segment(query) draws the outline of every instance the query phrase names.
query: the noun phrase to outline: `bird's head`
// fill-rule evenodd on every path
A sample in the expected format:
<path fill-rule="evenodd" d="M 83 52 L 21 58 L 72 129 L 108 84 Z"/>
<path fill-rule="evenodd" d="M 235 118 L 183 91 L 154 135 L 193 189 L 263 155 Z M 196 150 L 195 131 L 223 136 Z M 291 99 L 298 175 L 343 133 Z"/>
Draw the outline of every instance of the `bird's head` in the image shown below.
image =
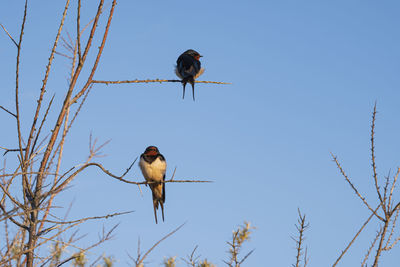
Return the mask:
<path fill-rule="evenodd" d="M 155 146 L 150 146 L 148 147 L 147 147 L 144 153 L 145 155 L 154 156 L 159 154 L 159 151 L 157 147 Z"/>
<path fill-rule="evenodd" d="M 186 51 L 183 53 L 191 56 L 197 60 L 199 60 L 202 55 L 200 55 L 197 51 L 190 49 Z"/>

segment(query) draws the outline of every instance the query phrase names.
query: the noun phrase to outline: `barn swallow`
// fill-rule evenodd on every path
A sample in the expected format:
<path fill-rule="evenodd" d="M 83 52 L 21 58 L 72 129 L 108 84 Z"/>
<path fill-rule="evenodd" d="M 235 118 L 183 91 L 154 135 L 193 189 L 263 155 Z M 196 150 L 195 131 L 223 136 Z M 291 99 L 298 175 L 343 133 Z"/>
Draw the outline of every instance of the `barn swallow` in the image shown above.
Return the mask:
<path fill-rule="evenodd" d="M 183 88 L 183 100 L 185 95 L 185 87 L 188 82 L 192 85 L 193 100 L 195 100 L 194 91 L 194 87 L 195 79 L 199 77 L 204 71 L 199 60 L 202 56 L 197 52 L 195 50 L 189 49 L 179 56 L 177 60 L 177 65 L 175 71 L 176 75 L 182 80 Z"/>
<path fill-rule="evenodd" d="M 163 183 L 165 180 L 166 167 L 167 165 L 164 156 L 160 154 L 158 148 L 154 146 L 148 146 L 144 152 L 140 157 L 139 165 L 143 175 L 147 182 L 153 182 L 149 184 L 152 194 L 155 219 L 157 224 L 157 215 L 156 211 L 158 208 L 158 204 L 160 204 L 162 212 L 162 218 L 164 222 L 164 214 L 165 192 L 165 183 Z"/>

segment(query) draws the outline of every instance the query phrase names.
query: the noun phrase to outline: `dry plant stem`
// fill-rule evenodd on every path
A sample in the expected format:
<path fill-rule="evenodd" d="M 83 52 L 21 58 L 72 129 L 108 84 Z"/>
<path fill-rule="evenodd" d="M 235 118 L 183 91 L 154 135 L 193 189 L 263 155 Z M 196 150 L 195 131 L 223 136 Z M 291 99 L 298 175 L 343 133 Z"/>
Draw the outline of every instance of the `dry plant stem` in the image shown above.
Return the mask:
<path fill-rule="evenodd" d="M 141 266 L 141 265 L 145 259 L 153 249 L 159 245 L 162 242 L 175 233 L 182 228 L 185 224 L 186 223 L 184 223 L 171 232 L 166 235 L 161 239 L 154 244 L 142 257 L 140 257 L 140 253 L 138 253 L 138 257 L 136 261 L 135 260 L 136 266 Z"/>
<path fill-rule="evenodd" d="M 53 163 L 54 158 L 55 158 L 59 151 L 63 142 L 62 140 L 65 138 L 73 124 L 83 105 L 91 89 L 91 87 L 90 86 L 76 111 L 71 121 L 68 125 L 67 129 L 63 135 L 53 154 L 48 164 L 47 169 L 50 169 Z"/>
<path fill-rule="evenodd" d="M 308 250 L 306 246 L 304 256 L 304 263 L 303 267 L 305 267 L 309 264 L 308 263 L 309 258 L 307 257 L 308 253 Z"/>
<path fill-rule="evenodd" d="M 399 212 L 400 210 L 397 210 L 395 216 L 395 218 L 393 219 L 391 228 L 389 236 L 383 249 L 384 250 L 389 250 L 394 246 L 389 246 L 391 240 L 393 236 L 396 225 L 397 220 L 398 218 Z M 395 242 L 397 241 L 393 242 L 393 244 L 397 243 Z"/>
<path fill-rule="evenodd" d="M 395 239 L 391 245 L 389 244 L 394 233 L 394 232 L 396 225 L 397 220 L 399 215 L 400 210 L 398 209 L 397 209 L 395 217 L 392 223 L 392 226 L 390 234 L 385 246 L 385 247 L 382 249 L 386 251 L 391 249 L 397 244 L 400 239 L 400 236 L 399 236 Z"/>
<path fill-rule="evenodd" d="M 81 50 L 80 33 L 80 14 L 81 4 L 81 0 L 78 0 L 77 13 L 77 37 L 78 53 L 78 62 L 82 61 L 81 60 Z"/>
<path fill-rule="evenodd" d="M 296 228 L 299 234 L 298 240 L 294 239 L 297 245 L 296 248 L 297 252 L 296 257 L 296 267 L 300 267 L 301 262 L 302 250 L 303 250 L 304 234 L 305 230 L 310 226 L 308 225 L 310 224 L 306 223 L 306 216 L 301 214 L 300 210 L 298 208 L 298 217 L 299 215 L 298 221 L 298 225 L 296 225 Z"/>
<path fill-rule="evenodd" d="M 38 130 L 34 141 L 32 147 L 30 154 L 31 155 L 33 155 L 36 144 L 41 132 L 43 126 L 48 114 L 54 99 L 55 95 L 54 94 L 50 101 L 47 108 L 40 125 Z"/>
<path fill-rule="evenodd" d="M 332 266 L 333 267 L 337 265 L 344 255 L 352 245 L 357 238 L 374 215 L 374 213 L 372 213 L 369 217 L 364 223 L 362 226 L 353 238 L 342 252 L 335 262 Z M 375 210 L 375 212 L 379 209 L 380 205 L 378 205 L 378 206 Z"/>
<path fill-rule="evenodd" d="M 370 246 L 364 258 L 362 264 L 361 262 L 361 267 L 362 267 L 366 264 L 366 260 L 367 261 L 372 250 L 376 243 L 379 238 L 379 237 L 382 233 L 382 229 L 380 229 L 377 233 L 373 241 L 372 241 Z"/>
<path fill-rule="evenodd" d="M 388 206 L 390 207 L 389 210 L 392 206 L 392 197 L 395 186 L 397 182 L 398 177 L 400 173 L 400 168 L 398 168 L 395 176 L 394 177 L 390 192 L 388 202 Z M 395 208 L 394 207 L 393 212 L 397 209 Z"/>
<path fill-rule="evenodd" d="M 19 40 L 17 47 L 16 69 L 16 80 L 15 93 L 16 113 L 17 126 L 18 136 L 18 140 L 21 158 L 23 158 L 23 152 L 21 128 L 20 122 L 19 101 L 19 72 L 20 56 L 22 45 L 22 41 L 26 19 L 27 11 L 27 0 L 25 2 L 23 21 L 21 27 L 20 35 Z M 23 164 L 21 169 L 25 169 L 24 164 Z"/>
<path fill-rule="evenodd" d="M 70 104 L 69 100 L 84 63 L 90 48 L 97 26 L 100 15 L 101 14 L 104 0 L 100 0 L 97 12 L 92 28 L 91 32 L 89 36 L 85 50 L 80 63 L 75 71 L 62 107 L 60 112 L 56 123 L 52 131 L 52 135 L 51 136 L 45 152 L 41 161 L 39 171 L 40 173 L 37 178 L 35 194 L 39 196 L 42 187 L 43 179 L 43 173 L 45 169 L 50 155 L 53 150 L 54 144 L 55 143 L 63 120 L 67 110 Z"/>
<path fill-rule="evenodd" d="M 15 45 L 17 48 L 18 46 L 18 44 L 17 43 L 8 32 L 5 27 L 1 24 L 0 25 L 11 40 Z"/>
<path fill-rule="evenodd" d="M 382 197 L 380 192 L 380 188 L 378 184 L 378 180 L 377 176 L 375 158 L 374 138 L 375 130 L 376 108 L 376 104 L 375 102 L 374 109 L 372 118 L 371 131 L 371 157 L 373 172 L 373 176 L 375 184 L 375 188 L 379 198 L 384 213 L 386 213 L 386 205 L 385 201 Z"/>
<path fill-rule="evenodd" d="M 77 220 L 69 221 L 59 221 L 47 220 L 43 220 L 43 221 L 56 224 L 58 225 L 67 224 L 72 224 L 80 222 L 85 222 L 89 220 L 107 219 L 112 217 L 117 216 L 128 214 L 134 212 L 132 211 L 127 211 L 125 212 L 120 212 L 106 215 L 100 216 L 95 216 L 83 218 Z"/>
<path fill-rule="evenodd" d="M 64 126 L 64 130 L 63 135 L 61 140 L 60 149 L 58 160 L 56 168 L 56 174 L 54 177 L 53 184 L 56 184 L 57 182 L 59 171 L 61 163 L 62 153 L 63 155 L 63 149 L 66 133 L 68 123 L 69 111 L 69 107 L 65 119 Z M 39 233 L 42 229 L 45 221 L 50 211 L 50 209 L 52 205 L 55 194 L 52 194 L 50 197 L 49 201 L 48 201 L 46 210 L 43 215 L 42 221 L 38 229 L 38 231 Z"/>
<path fill-rule="evenodd" d="M 67 0 L 64 9 L 62 17 L 54 43 L 51 52 L 48 63 L 46 67 L 45 77 L 44 77 L 42 85 L 40 92 L 40 95 L 37 101 L 37 105 L 34 117 L 29 136 L 27 144 L 27 149 L 25 157 L 26 158 L 30 157 L 28 156 L 30 145 L 32 141 L 35 130 L 36 125 L 39 115 L 40 109 L 41 111 L 41 106 L 47 83 L 51 68 L 54 57 L 55 51 L 57 47 L 59 39 L 64 23 L 67 12 L 69 5 L 70 0 Z"/>
<path fill-rule="evenodd" d="M 118 81 L 120 80 L 114 81 L 94 80 L 90 81 L 93 83 L 100 83 L 108 85 L 109 84 L 118 84 L 137 83 L 151 83 L 156 82 L 154 83 L 171 82 L 177 82 L 181 83 L 183 81 L 179 80 L 175 80 L 161 79 L 147 79 L 145 80 L 124 80 Z M 232 84 L 230 83 L 223 82 L 207 81 L 195 81 L 195 83 L 203 83 L 222 84 Z"/>
<path fill-rule="evenodd" d="M 80 252 L 83 253 L 111 239 L 113 231 L 117 228 L 118 225 L 115 225 L 113 228 L 106 233 L 104 233 L 104 228 L 102 236 L 98 242 L 84 249 L 80 249 Z M 57 266 L 61 266 L 66 263 L 76 258 L 78 256 L 74 256 L 74 255 L 66 259 L 57 265 Z M 68 244 L 67 244 L 68 246 L 70 245 Z"/>
<path fill-rule="evenodd" d="M 381 232 L 379 244 L 377 249 L 375 259 L 373 264 L 372 267 L 374 267 L 378 266 L 379 259 L 383 250 L 383 242 L 384 242 L 387 231 L 388 225 L 389 225 L 389 221 L 385 221 L 384 225 L 382 229 L 382 234 Z"/>
<path fill-rule="evenodd" d="M 111 23 L 113 16 L 114 9 L 116 4 L 116 0 L 113 0 L 108 19 L 107 23 L 101 44 L 99 48 L 95 62 L 93 66 L 90 74 L 86 83 L 82 89 L 75 95 L 71 102 L 71 103 L 75 103 L 85 92 L 88 89 L 92 82 L 92 80 L 98 65 L 100 59 L 107 39 L 108 33 Z"/>
<path fill-rule="evenodd" d="M 188 264 L 193 267 L 197 267 L 196 266 L 197 261 L 200 256 L 196 257 L 196 258 L 194 257 L 196 249 L 198 248 L 198 245 L 196 245 L 191 254 L 187 256 L 188 260 L 187 260 L 183 258 L 181 259 L 183 260 Z"/>
<path fill-rule="evenodd" d="M 111 177 L 119 180 L 126 183 L 138 185 L 145 184 L 151 184 L 151 182 L 143 181 L 145 182 L 136 182 L 130 181 L 123 179 L 123 178 L 130 170 L 136 161 L 136 158 L 135 160 L 124 173 L 120 176 L 115 175 L 110 172 L 104 168 L 101 164 L 97 163 L 88 163 L 81 167 L 73 173 L 60 184 L 56 186 L 55 184 L 52 189 L 47 193 L 43 196 L 45 197 L 49 194 L 55 194 L 59 192 L 65 188 L 65 186 L 81 172 L 88 167 L 93 166 L 95 166 L 99 168 L 106 174 Z M 212 181 L 190 180 L 167 180 L 163 182 L 166 183 L 171 183 L 169 182 L 178 183 L 205 183 L 210 182 Z M 67 171 L 70 172 L 71 170 Z"/>
<path fill-rule="evenodd" d="M 2 106 L 0 106 L 0 108 L 7 112 L 8 113 L 16 118 L 17 118 L 17 115 L 16 115 L 7 109 Z"/>
<path fill-rule="evenodd" d="M 376 212 L 372 209 L 364 197 L 360 194 L 356 188 L 350 180 L 346 174 L 338 161 L 336 156 L 331 153 L 331 155 L 333 159 L 340 171 L 342 175 L 349 184 L 356 194 L 363 202 L 371 212 L 373 212 L 374 215 L 382 221 L 386 220 L 383 218 Z"/>
<path fill-rule="evenodd" d="M 21 158 L 25 161 L 30 157 L 29 153 L 30 149 L 30 145 L 32 141 L 35 128 L 44 94 L 53 58 L 54 58 L 54 53 L 57 46 L 58 41 L 65 19 L 66 15 L 69 5 L 70 0 L 67 0 L 62 17 L 61 21 L 51 53 L 48 64 L 46 68 L 46 73 L 43 82 L 35 114 L 31 129 L 28 140 L 25 153 L 25 157 L 22 156 L 22 150 L 21 153 Z M 38 213 L 34 211 L 35 212 L 31 212 L 29 222 L 29 234 L 27 246 L 26 261 L 26 267 L 32 267 L 33 265 L 34 255 L 34 251 L 33 251 L 36 246 L 37 238 L 37 217 Z M 36 182 L 36 186 L 35 193 L 32 200 L 32 209 L 35 209 L 38 205 L 40 193 L 42 185 L 42 177 L 39 177 L 42 175 L 44 168 L 39 170 L 40 174 Z M 21 170 L 25 171 L 24 169 Z"/>

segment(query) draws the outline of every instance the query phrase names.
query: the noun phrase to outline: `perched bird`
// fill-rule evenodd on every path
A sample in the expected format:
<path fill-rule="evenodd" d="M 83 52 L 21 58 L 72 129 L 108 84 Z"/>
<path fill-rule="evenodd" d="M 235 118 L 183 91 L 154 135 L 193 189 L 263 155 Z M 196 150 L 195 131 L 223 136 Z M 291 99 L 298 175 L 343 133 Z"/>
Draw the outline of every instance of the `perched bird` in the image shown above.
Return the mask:
<path fill-rule="evenodd" d="M 156 211 L 158 208 L 158 204 L 160 204 L 162 212 L 162 218 L 164 222 L 164 213 L 165 191 L 165 183 L 160 183 L 165 181 L 166 163 L 164 156 L 160 154 L 158 148 L 154 146 L 148 146 L 144 152 L 140 157 L 139 165 L 143 175 L 147 182 L 156 182 L 149 184 L 152 194 L 155 219 L 157 224 L 157 215 Z"/>
<path fill-rule="evenodd" d="M 195 79 L 199 77 L 204 71 L 199 60 L 202 56 L 197 52 L 195 50 L 189 49 L 179 56 L 177 60 L 177 65 L 175 71 L 177 76 L 182 80 L 183 88 L 183 100 L 185 95 L 185 87 L 188 82 L 192 85 L 193 100 L 195 100 L 194 91 L 194 85 Z"/>

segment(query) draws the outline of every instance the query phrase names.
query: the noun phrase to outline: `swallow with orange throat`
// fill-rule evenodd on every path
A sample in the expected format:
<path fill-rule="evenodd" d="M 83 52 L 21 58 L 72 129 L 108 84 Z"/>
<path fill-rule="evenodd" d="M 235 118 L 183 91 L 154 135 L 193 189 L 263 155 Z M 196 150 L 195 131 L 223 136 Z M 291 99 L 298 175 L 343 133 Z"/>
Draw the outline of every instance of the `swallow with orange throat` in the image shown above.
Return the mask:
<path fill-rule="evenodd" d="M 159 205 L 161 206 L 162 216 L 164 222 L 164 214 L 165 192 L 165 176 L 167 164 L 165 159 L 156 146 L 149 146 L 140 157 L 139 165 L 143 175 L 146 181 L 149 182 L 149 185 L 152 192 L 153 205 L 156 225 L 158 223 L 157 218 L 157 210 Z"/>
<path fill-rule="evenodd" d="M 178 57 L 175 71 L 176 75 L 180 78 L 183 86 L 183 100 L 185 95 L 185 88 L 187 83 L 190 83 L 192 87 L 193 101 L 195 100 L 194 87 L 195 80 L 204 72 L 204 68 L 201 68 L 200 56 L 202 57 L 197 51 L 190 49 L 183 53 Z"/>

